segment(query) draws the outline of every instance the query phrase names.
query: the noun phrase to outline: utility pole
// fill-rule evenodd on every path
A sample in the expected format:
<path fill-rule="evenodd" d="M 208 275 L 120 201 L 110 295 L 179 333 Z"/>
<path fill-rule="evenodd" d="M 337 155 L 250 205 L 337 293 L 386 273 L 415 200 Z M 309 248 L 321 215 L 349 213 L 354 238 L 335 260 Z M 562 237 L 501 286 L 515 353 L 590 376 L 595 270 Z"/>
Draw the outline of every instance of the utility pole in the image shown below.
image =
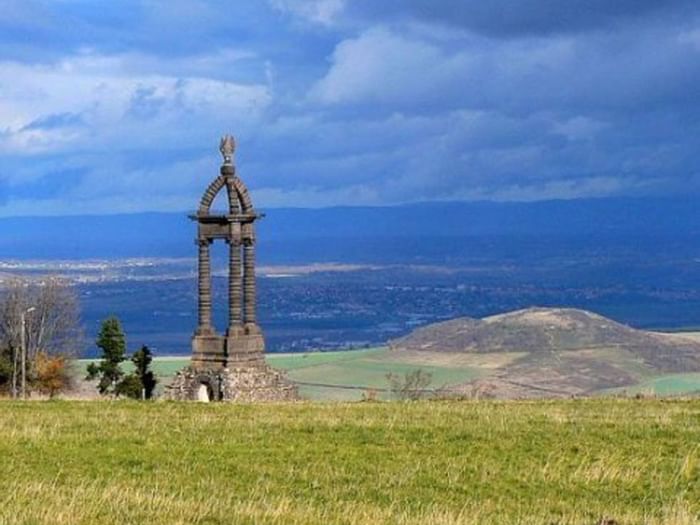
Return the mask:
<path fill-rule="evenodd" d="M 26 362 L 27 358 L 26 337 L 26 315 L 32 312 L 37 308 L 31 307 L 21 313 L 21 331 L 20 335 L 21 367 L 21 388 L 22 398 L 26 400 Z"/>

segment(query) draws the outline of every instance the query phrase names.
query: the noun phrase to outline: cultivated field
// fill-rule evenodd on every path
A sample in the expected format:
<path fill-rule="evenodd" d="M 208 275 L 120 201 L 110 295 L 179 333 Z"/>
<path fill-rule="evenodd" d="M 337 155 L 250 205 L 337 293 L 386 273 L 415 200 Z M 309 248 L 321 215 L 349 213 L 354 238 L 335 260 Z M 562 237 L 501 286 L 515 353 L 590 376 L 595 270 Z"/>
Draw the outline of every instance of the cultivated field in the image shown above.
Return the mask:
<path fill-rule="evenodd" d="M 234 524 L 256 523 L 448 524 L 598 524 L 603 516 L 621 524 L 686 525 L 700 523 L 700 401 L 604 400 L 522 402 L 450 402 L 253 405 L 111 402 L 0 402 L 0 523 L 68 525 L 87 524 Z"/>
<path fill-rule="evenodd" d="M 433 375 L 429 389 L 439 389 L 466 383 L 476 378 L 485 378 L 527 354 L 516 352 L 497 352 L 480 354 L 420 351 L 391 351 L 387 346 L 362 350 L 284 354 L 267 354 L 266 358 L 272 367 L 287 370 L 289 378 L 299 384 L 300 393 L 305 399 L 318 400 L 352 401 L 362 399 L 369 389 L 374 389 L 378 398 L 389 399 L 387 373 L 402 374 L 420 369 Z M 595 357 L 602 361 L 613 363 L 620 369 L 639 378 L 639 385 L 614 389 L 604 389 L 588 395 L 604 394 L 633 395 L 639 393 L 664 396 L 673 395 L 696 395 L 700 390 L 700 373 L 655 375 L 640 364 L 638 359 L 630 358 L 627 352 L 616 349 L 600 349 L 593 351 L 568 352 L 568 357 Z M 164 357 L 154 359 L 153 367 L 160 380 L 159 390 L 170 381 L 175 373 L 189 363 L 189 357 Z M 90 360 L 80 360 L 77 375 L 84 376 L 84 368 Z M 123 365 L 125 370 L 130 370 L 130 362 Z M 588 369 L 587 374 L 594 374 Z"/>
<path fill-rule="evenodd" d="M 267 354 L 266 359 L 271 366 L 288 371 L 289 378 L 299 384 L 300 393 L 304 399 L 346 401 L 360 400 L 368 389 L 375 389 L 378 397 L 388 399 L 392 394 L 384 391 L 388 388 L 387 373 L 400 374 L 420 369 L 432 375 L 431 390 L 462 383 L 485 374 L 496 364 L 514 358 L 508 355 L 479 356 L 475 355 L 448 355 L 437 353 L 424 353 L 420 355 L 391 352 L 386 346 L 361 350 L 288 354 Z M 166 357 L 154 359 L 153 368 L 162 384 L 168 383 L 174 374 L 189 363 L 189 357 Z M 83 369 L 91 360 L 80 360 L 79 375 L 84 375 Z M 123 369 L 131 371 L 130 363 L 124 363 Z"/>

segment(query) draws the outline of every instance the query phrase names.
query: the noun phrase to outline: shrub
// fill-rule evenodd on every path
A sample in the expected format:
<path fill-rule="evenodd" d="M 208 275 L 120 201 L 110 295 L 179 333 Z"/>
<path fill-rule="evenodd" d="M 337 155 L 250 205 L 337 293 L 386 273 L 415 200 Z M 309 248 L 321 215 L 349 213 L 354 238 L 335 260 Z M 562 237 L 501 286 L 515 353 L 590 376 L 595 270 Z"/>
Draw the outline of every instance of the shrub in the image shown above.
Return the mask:
<path fill-rule="evenodd" d="M 390 373 L 386 375 L 390 390 L 396 398 L 403 400 L 418 400 L 424 397 L 428 393 L 427 389 L 432 381 L 432 374 L 421 369 L 417 369 L 411 372 L 407 372 L 402 376 L 398 374 Z"/>
<path fill-rule="evenodd" d="M 61 355 L 52 356 L 40 351 L 37 355 L 35 367 L 35 374 L 34 384 L 38 391 L 52 398 L 57 394 L 67 389 L 71 386 L 71 376 L 66 357 Z"/>

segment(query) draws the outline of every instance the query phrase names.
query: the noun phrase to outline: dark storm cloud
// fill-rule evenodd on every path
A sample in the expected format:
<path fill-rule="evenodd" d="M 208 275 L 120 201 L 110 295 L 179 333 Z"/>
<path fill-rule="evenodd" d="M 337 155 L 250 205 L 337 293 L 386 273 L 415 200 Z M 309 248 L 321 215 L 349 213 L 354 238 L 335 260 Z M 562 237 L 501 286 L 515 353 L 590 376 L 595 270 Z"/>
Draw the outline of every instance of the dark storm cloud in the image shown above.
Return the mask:
<path fill-rule="evenodd" d="M 681 21 L 698 14 L 698 3 L 693 0 L 533 0 L 462 0 L 458 1 L 410 0 L 355 0 L 346 4 L 347 13 L 368 21 L 384 20 L 434 22 L 466 29 L 474 32 L 498 37 L 580 32 L 593 29 L 608 29 L 622 25 L 651 19 L 654 23 L 660 20 Z"/>
<path fill-rule="evenodd" d="M 25 213 L 35 208 L 34 190 L 47 186 L 41 209 L 54 214 L 76 207 L 89 212 L 189 208 L 204 183 L 217 171 L 217 136 L 229 130 L 239 135 L 238 163 L 260 206 L 283 205 L 383 204 L 428 199 L 505 199 L 522 200 L 629 194 L 700 193 L 700 89 L 700 3 L 685 1 L 572 1 L 282 0 L 230 2 L 195 0 L 101 2 L 5 1 L 0 29 L 0 199 L 0 214 Z"/>
<path fill-rule="evenodd" d="M 84 124 L 83 118 L 80 114 L 70 113 L 58 113 L 56 114 L 50 114 L 37 119 L 31 122 L 22 128 L 21 131 L 39 130 L 43 129 L 47 130 L 65 127 L 79 126 Z"/>

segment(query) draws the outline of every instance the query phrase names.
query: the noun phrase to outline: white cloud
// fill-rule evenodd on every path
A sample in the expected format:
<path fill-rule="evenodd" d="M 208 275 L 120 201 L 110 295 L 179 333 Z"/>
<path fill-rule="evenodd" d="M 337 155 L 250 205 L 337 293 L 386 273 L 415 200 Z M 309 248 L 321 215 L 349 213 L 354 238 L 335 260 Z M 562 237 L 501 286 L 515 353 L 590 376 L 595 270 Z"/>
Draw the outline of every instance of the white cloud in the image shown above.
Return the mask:
<path fill-rule="evenodd" d="M 132 147 L 146 140 L 182 140 L 192 132 L 192 122 L 201 119 L 202 123 L 221 120 L 221 115 L 232 116 L 239 122 L 254 119 L 270 102 L 271 95 L 266 84 L 244 84 L 202 77 L 188 77 L 135 73 L 131 69 L 131 56 L 105 56 L 86 52 L 48 65 L 31 65 L 8 61 L 0 63 L 0 118 L 4 128 L 0 137 L 0 153 L 28 153 L 65 151 L 69 146 L 80 147 L 88 143 L 99 148 L 109 144 L 117 149 Z M 44 129 L 28 125 L 51 116 L 65 113 L 81 115 L 84 126 L 60 126 Z M 150 102 L 152 108 L 147 120 L 138 118 L 137 104 Z"/>
<path fill-rule="evenodd" d="M 606 123 L 584 116 L 578 116 L 566 119 L 565 121 L 555 123 L 553 127 L 555 132 L 564 136 L 570 140 L 590 140 L 607 127 Z"/>
<path fill-rule="evenodd" d="M 424 87 L 434 81 L 435 69 L 445 67 L 445 58 L 437 47 L 396 35 L 384 29 L 372 29 L 355 38 L 343 41 L 336 47 L 332 57 L 332 66 L 324 78 L 319 81 L 311 94 L 324 103 L 331 103 L 379 101 L 417 96 Z"/>

